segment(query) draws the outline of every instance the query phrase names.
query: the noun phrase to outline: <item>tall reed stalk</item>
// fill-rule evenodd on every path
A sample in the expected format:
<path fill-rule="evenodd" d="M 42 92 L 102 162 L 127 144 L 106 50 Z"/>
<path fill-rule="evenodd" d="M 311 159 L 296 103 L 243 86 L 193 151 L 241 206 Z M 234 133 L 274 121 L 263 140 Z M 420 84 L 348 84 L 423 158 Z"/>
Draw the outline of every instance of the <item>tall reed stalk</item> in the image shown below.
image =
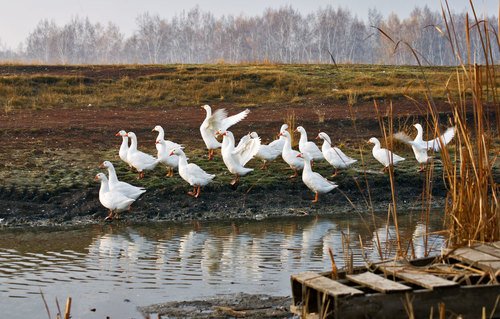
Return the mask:
<path fill-rule="evenodd" d="M 492 52 L 499 49 L 498 36 L 496 43 L 491 41 L 490 34 L 496 34 L 491 29 L 487 19 L 478 20 L 472 0 L 470 4 L 474 17 L 472 26 L 467 20 L 465 33 L 467 45 L 467 62 L 463 61 L 457 43 L 457 33 L 454 26 L 453 17 L 449 9 L 448 1 L 444 1 L 447 8 L 442 10 L 446 28 L 448 40 L 453 51 L 457 58 L 458 64 L 456 75 L 459 91 L 456 97 L 448 91 L 448 100 L 452 108 L 454 123 L 457 129 L 456 138 L 457 149 L 453 158 L 446 149 L 442 153 L 442 157 L 446 181 L 449 188 L 445 213 L 450 247 L 466 245 L 476 241 L 486 242 L 500 240 L 500 209 L 498 199 L 499 187 L 494 177 L 496 157 L 495 152 L 495 142 L 500 141 L 498 136 L 500 109 L 497 92 L 497 77 Z M 481 47 L 472 52 L 471 41 L 471 32 L 476 32 L 480 39 Z M 478 53 L 485 57 L 485 65 L 479 65 L 470 63 Z"/>

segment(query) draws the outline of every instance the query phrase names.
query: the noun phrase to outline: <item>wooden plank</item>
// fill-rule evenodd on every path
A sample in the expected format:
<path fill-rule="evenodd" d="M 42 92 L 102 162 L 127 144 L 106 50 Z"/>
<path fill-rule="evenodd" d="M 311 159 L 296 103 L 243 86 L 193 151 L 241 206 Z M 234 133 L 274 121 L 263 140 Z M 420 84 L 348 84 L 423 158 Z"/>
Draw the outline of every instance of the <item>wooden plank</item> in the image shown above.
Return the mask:
<path fill-rule="evenodd" d="M 307 287 L 315 289 L 323 293 L 328 294 L 334 297 L 337 296 L 353 295 L 358 294 L 363 294 L 363 292 L 359 290 L 345 285 L 316 273 L 312 272 L 303 272 L 296 275 L 292 275 L 292 280 L 294 280 L 301 283 Z"/>
<path fill-rule="evenodd" d="M 411 290 L 412 288 L 402 284 L 387 279 L 381 276 L 369 272 L 353 275 L 347 275 L 346 278 L 354 282 L 380 292 L 386 293 L 391 292 L 397 292 Z"/>
<path fill-rule="evenodd" d="M 438 304 L 443 302 L 446 306 L 446 312 L 455 314 L 464 318 L 482 318 L 482 309 L 484 306 L 488 319 L 493 311 L 493 318 L 500 318 L 500 307 L 496 306 L 498 293 L 500 285 L 487 285 L 485 286 L 453 287 L 446 290 L 418 290 L 410 293 L 404 292 L 388 294 L 368 294 L 356 296 L 349 298 L 340 298 L 336 301 L 335 314 L 335 318 L 367 318 L 376 319 L 399 318 L 408 318 L 408 314 L 404 303 L 412 303 L 413 314 L 415 318 L 429 318 L 432 311 L 435 318 L 438 312 Z"/>
<path fill-rule="evenodd" d="M 389 274 L 413 284 L 419 285 L 428 289 L 434 289 L 446 287 L 451 287 L 456 286 L 459 284 L 453 281 L 442 278 L 435 275 L 424 272 L 415 267 L 391 266 L 381 266 L 377 268 L 387 274 Z"/>
<path fill-rule="evenodd" d="M 480 245 L 472 247 L 472 249 L 488 254 L 500 261 L 500 248 L 497 248 L 492 245 L 484 244 L 482 245 Z"/>
<path fill-rule="evenodd" d="M 360 294 L 364 294 L 364 292 L 354 288 L 345 285 L 338 282 L 322 276 L 317 278 L 311 279 L 305 282 L 305 285 L 316 290 L 329 295 L 333 297 L 344 296 L 356 295 Z"/>
<path fill-rule="evenodd" d="M 475 266 L 483 270 L 495 273 L 500 270 L 500 261 L 493 256 L 489 254 L 469 248 L 458 248 L 450 253 L 449 257 L 451 257 L 470 264 Z"/>
<path fill-rule="evenodd" d="M 291 279 L 294 280 L 295 280 L 301 283 L 305 283 L 305 282 L 314 278 L 321 277 L 322 277 L 322 275 L 314 272 L 308 271 L 300 273 L 293 275 L 291 275 Z"/>

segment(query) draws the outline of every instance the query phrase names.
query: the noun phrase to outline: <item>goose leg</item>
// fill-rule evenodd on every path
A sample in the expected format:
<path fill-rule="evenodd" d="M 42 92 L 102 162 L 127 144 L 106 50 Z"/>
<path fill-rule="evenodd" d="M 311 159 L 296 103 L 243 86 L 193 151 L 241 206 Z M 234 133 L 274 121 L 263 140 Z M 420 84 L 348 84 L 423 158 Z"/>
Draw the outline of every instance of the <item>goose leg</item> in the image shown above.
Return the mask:
<path fill-rule="evenodd" d="M 294 170 L 294 174 L 288 177 L 291 178 L 289 179 L 294 178 L 298 176 L 298 172 L 297 169 L 292 169 Z"/>
<path fill-rule="evenodd" d="M 319 197 L 319 193 L 317 192 L 315 192 L 315 197 L 313 201 L 311 202 L 314 203 L 318 202 Z"/>
<path fill-rule="evenodd" d="M 236 174 L 234 179 L 230 182 L 230 185 L 235 186 L 237 186 L 239 182 L 239 180 L 240 178 L 238 174 Z"/>
<path fill-rule="evenodd" d="M 113 219 L 113 211 L 111 210 L 109 210 L 109 214 L 108 215 L 104 220 L 105 221 L 112 221 Z"/>
<path fill-rule="evenodd" d="M 187 193 L 188 195 L 196 197 L 195 194 L 196 196 L 196 186 L 194 186 L 193 191 L 190 191 Z"/>
<path fill-rule="evenodd" d="M 333 177 L 337 176 L 338 172 L 337 168 L 336 167 L 334 171 L 331 176 L 332 177 Z"/>
<path fill-rule="evenodd" d="M 174 174 L 173 169 L 172 167 L 168 167 L 167 177 L 173 177 Z"/>
<path fill-rule="evenodd" d="M 212 160 L 214 155 L 214 151 L 213 149 L 209 149 L 208 154 L 208 160 Z"/>
<path fill-rule="evenodd" d="M 268 168 L 267 165 L 267 161 L 263 161 L 263 165 L 261 167 L 262 170 L 266 170 Z"/>
<path fill-rule="evenodd" d="M 196 194 L 193 196 L 196 198 L 198 198 L 200 194 L 201 188 L 201 186 L 197 186 L 196 190 Z"/>
<path fill-rule="evenodd" d="M 424 164 L 420 164 L 420 167 L 418 171 L 419 172 L 421 173 L 425 171 L 425 169 Z"/>
<path fill-rule="evenodd" d="M 144 177 L 144 172 L 142 171 L 140 172 L 139 173 L 139 174 L 137 178 L 138 179 L 143 179 Z"/>

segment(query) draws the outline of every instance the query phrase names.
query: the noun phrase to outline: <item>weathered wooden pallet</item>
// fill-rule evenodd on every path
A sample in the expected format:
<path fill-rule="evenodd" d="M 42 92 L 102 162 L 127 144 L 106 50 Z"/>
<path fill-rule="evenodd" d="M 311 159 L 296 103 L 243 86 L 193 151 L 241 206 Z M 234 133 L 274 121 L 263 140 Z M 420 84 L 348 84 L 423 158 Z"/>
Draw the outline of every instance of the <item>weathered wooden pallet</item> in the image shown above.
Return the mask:
<path fill-rule="evenodd" d="M 389 261 L 355 269 L 353 273 L 339 272 L 336 279 L 332 279 L 332 272 L 317 273 L 305 272 L 290 276 L 293 301 L 291 311 L 305 318 L 409 318 L 411 313 L 415 318 L 438 318 L 439 309 L 449 314 L 461 315 L 466 318 L 481 318 L 484 310 L 487 318 L 500 318 L 500 242 L 447 251 L 443 258 L 435 257 L 411 261 Z"/>

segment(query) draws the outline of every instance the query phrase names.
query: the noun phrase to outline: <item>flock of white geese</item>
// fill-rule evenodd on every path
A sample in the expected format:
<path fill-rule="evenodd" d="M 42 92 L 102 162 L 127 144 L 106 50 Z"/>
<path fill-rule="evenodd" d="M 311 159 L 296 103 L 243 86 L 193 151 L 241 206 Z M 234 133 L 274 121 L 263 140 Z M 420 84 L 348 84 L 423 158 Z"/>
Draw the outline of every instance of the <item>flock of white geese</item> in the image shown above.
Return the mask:
<path fill-rule="evenodd" d="M 288 124 L 283 124 L 280 129 L 279 138 L 266 145 L 262 144 L 258 134 L 253 132 L 243 136 L 237 145 L 233 134 L 228 129 L 245 118 L 250 113 L 248 109 L 229 117 L 225 109 L 218 109 L 214 113 L 209 105 L 204 105 L 206 117 L 200 127 L 200 132 L 208 150 L 208 159 L 212 161 L 215 149 L 221 148 L 222 159 L 227 168 L 234 176 L 231 185 L 237 185 L 241 177 L 254 170 L 244 166 L 255 157 L 263 162 L 262 169 L 266 169 L 268 163 L 281 155 L 283 159 L 295 173 L 290 178 L 296 177 L 302 169 L 302 181 L 315 195 L 313 202 L 317 202 L 319 194 L 329 192 L 339 186 L 313 170 L 314 161 L 326 160 L 334 169 L 333 177 L 337 174 L 337 169 L 345 169 L 358 161 L 343 153 L 339 148 L 333 146 L 330 137 L 322 131 L 316 138 L 324 140 L 321 149 L 313 142 L 308 140 L 307 132 L 302 126 L 298 126 L 295 131 L 300 133 L 299 151 L 293 149 Z M 167 167 L 167 176 L 173 176 L 176 169 L 181 177 L 194 188 L 188 194 L 194 197 L 200 197 L 201 187 L 210 183 L 216 175 L 206 172 L 196 164 L 189 162 L 181 145 L 165 139 L 164 129 L 160 126 L 154 126 L 153 131 L 159 132 L 156 140 L 157 158 L 138 150 L 137 136 L 132 132 L 120 131 L 115 135 L 123 137 L 119 152 L 119 158 L 139 173 L 138 178 L 143 178 L 145 171 L 154 169 L 160 163 Z M 108 177 L 103 173 L 96 174 L 95 180 L 100 182 L 99 200 L 109 211 L 106 221 L 116 218 L 118 213 L 130 209 L 131 204 L 147 190 L 118 180 L 113 164 L 105 160 L 99 167 L 108 170 Z M 438 152 L 454 138 L 455 128 L 450 126 L 441 136 L 429 141 L 423 141 L 423 130 L 421 124 L 414 124 L 418 135 L 413 139 L 401 132 L 394 135 L 395 138 L 411 146 L 422 171 L 425 164 L 432 158 L 426 153 L 430 150 Z M 385 170 L 391 165 L 395 165 L 406 159 L 382 147 L 378 138 L 372 137 L 368 142 L 374 144 L 372 151 L 373 157 L 383 165 Z M 217 139 L 222 135 L 222 143 Z"/>

